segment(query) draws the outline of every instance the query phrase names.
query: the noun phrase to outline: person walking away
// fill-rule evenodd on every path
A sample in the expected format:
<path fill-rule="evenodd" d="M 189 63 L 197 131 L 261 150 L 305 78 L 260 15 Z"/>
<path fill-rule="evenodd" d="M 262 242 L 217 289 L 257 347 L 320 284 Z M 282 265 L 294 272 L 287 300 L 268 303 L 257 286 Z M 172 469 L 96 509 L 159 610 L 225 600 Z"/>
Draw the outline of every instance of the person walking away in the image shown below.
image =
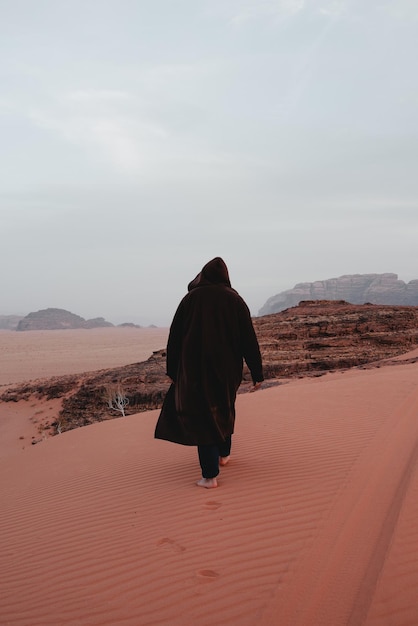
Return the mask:
<path fill-rule="evenodd" d="M 231 286 L 227 267 L 222 258 L 216 257 L 207 263 L 196 277 L 188 286 L 188 292 L 180 302 L 170 326 L 166 357 L 167 373 L 172 383 L 166 395 L 155 429 L 155 438 L 197 447 L 202 476 L 196 485 L 208 488 L 218 487 L 219 466 L 226 465 L 230 458 L 231 446 L 231 437 L 234 431 L 236 394 L 242 378 L 244 360 L 250 371 L 253 383 L 252 391 L 258 390 L 264 380 L 260 350 L 248 307 L 243 299 Z"/>

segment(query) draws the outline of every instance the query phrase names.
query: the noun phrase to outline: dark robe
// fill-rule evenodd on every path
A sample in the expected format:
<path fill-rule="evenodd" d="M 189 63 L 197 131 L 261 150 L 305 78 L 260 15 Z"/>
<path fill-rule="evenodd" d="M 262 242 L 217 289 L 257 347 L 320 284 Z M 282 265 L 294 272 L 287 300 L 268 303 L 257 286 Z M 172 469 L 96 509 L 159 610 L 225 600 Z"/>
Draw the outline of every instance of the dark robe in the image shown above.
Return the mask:
<path fill-rule="evenodd" d="M 167 393 L 155 430 L 155 437 L 185 445 L 221 444 L 234 431 L 236 394 L 242 379 L 243 359 L 247 362 L 254 383 L 263 381 L 262 361 L 248 306 L 236 291 L 231 288 L 227 268 L 223 260 L 218 257 L 208 263 L 189 285 L 189 293 L 182 299 L 171 324 L 167 348 L 167 375 L 174 381 Z"/>

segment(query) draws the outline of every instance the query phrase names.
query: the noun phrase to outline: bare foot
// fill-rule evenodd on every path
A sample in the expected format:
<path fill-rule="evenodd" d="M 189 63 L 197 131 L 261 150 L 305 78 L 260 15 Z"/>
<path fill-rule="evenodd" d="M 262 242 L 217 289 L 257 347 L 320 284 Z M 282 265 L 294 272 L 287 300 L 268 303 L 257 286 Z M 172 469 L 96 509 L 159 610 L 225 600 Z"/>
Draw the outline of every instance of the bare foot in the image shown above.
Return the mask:
<path fill-rule="evenodd" d="M 224 466 L 228 463 L 230 459 L 230 455 L 229 455 L 225 457 L 220 457 L 219 461 L 219 465 Z"/>
<path fill-rule="evenodd" d="M 199 486 L 209 489 L 218 487 L 217 479 L 215 478 L 203 478 L 197 482 L 196 485 Z"/>

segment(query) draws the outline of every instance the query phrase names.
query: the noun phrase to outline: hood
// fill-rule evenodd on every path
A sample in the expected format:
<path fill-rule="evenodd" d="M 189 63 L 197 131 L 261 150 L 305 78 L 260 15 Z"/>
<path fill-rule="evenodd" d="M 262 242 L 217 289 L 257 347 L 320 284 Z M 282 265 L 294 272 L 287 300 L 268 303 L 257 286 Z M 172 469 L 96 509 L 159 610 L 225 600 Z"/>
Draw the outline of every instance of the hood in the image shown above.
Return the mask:
<path fill-rule="evenodd" d="M 223 259 L 219 257 L 215 257 L 204 266 L 199 274 L 188 284 L 188 292 L 197 287 L 208 285 L 219 284 L 231 287 L 229 276 L 228 269 Z"/>

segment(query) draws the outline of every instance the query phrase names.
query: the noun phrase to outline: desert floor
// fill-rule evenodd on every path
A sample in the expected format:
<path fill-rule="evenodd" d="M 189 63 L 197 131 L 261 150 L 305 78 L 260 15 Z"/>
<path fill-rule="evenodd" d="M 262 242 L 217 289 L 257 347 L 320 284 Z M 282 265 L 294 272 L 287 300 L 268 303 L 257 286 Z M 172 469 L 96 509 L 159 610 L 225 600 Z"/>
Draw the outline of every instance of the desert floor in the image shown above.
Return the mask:
<path fill-rule="evenodd" d="M 165 348 L 169 329 L 161 328 L 98 328 L 96 329 L 71 329 L 63 331 L 29 331 L 21 332 L 0 330 L 0 393 L 3 385 L 57 375 L 62 375 L 115 367 L 146 360 L 154 350 Z"/>
<path fill-rule="evenodd" d="M 120 418 L 64 433 L 33 446 L 18 437 L 20 425 L 14 432 L 7 405 L 0 404 L 0 423 L 4 423 L 0 445 L 0 624 L 18 626 L 363 626 L 418 626 L 418 363 L 405 362 L 418 350 L 398 359 L 399 365 L 329 374 L 319 378 L 298 380 L 238 397 L 236 430 L 230 464 L 222 469 L 217 490 L 205 490 L 194 485 L 199 476 L 196 450 L 153 439 L 158 410 Z M 99 342 L 97 367 L 91 352 L 68 340 L 68 356 L 61 337 L 51 338 L 51 351 L 44 340 L 43 365 L 38 349 L 23 344 L 8 353 L 8 366 L 2 360 L 3 384 L 10 383 L 6 370 L 34 378 L 55 374 L 58 362 L 63 368 L 75 362 L 81 371 L 118 365 L 105 357 L 117 354 L 121 338 L 116 334 L 116 347 Z M 167 335 L 157 337 L 152 349 L 163 348 Z M 54 341 L 60 343 L 59 357 L 53 352 Z M 139 360 L 131 351 L 127 363 Z M 34 402 L 31 411 L 44 410 Z"/>

